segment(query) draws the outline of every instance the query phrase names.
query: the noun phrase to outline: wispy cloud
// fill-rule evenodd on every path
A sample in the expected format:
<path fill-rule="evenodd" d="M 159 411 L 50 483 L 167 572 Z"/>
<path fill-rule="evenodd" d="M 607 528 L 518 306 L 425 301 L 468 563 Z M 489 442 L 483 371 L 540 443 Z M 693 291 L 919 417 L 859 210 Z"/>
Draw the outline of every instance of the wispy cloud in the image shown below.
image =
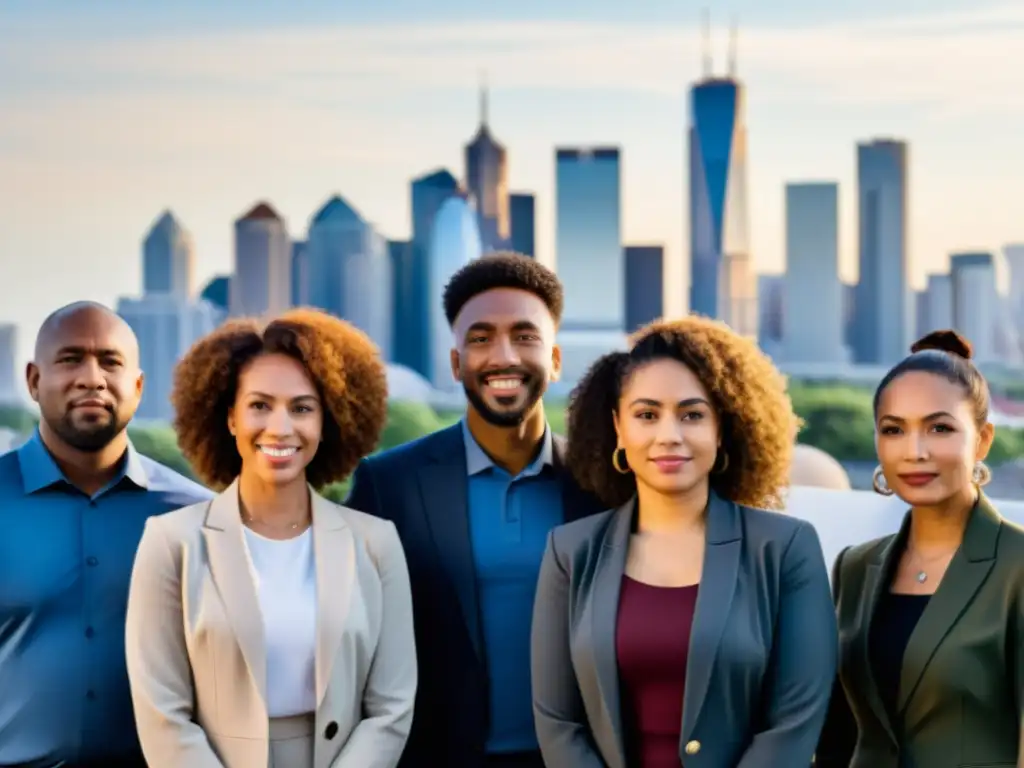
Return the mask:
<path fill-rule="evenodd" d="M 33 41 L 9 43 L 0 54 L 0 67 L 36 81 L 60 84 L 66 99 L 68 84 L 93 77 L 109 83 L 113 93 L 177 93 L 196 100 L 208 97 L 240 104 L 278 99 L 282 107 L 338 108 L 389 92 L 470 85 L 482 67 L 501 88 L 620 89 L 677 94 L 695 74 L 702 46 L 698 28 L 667 29 L 658 26 L 557 23 L 470 23 L 437 25 L 298 28 L 132 41 L 66 41 L 56 50 Z M 975 11 L 797 28 L 757 27 L 741 31 L 740 72 L 752 83 L 769 85 L 763 93 L 791 101 L 795 93 L 815 103 L 852 105 L 907 104 L 939 109 L 1023 113 L 1024 100 L 1007 98 L 1007 94 L 1024 92 L 1024 7 L 1015 4 Z M 724 54 L 724 38 L 719 38 L 716 52 Z"/>

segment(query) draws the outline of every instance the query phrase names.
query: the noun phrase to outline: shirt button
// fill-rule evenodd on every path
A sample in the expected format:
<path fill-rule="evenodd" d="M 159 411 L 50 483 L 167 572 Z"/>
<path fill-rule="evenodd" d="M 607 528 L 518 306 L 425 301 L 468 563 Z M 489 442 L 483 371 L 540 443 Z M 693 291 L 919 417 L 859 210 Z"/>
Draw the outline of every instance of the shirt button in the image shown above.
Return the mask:
<path fill-rule="evenodd" d="M 93 556 L 89 556 L 86 560 L 86 564 L 91 567 L 94 567 L 98 565 L 98 559 Z"/>
<path fill-rule="evenodd" d="M 86 628 L 85 633 L 86 638 L 90 638 L 94 637 L 95 633 L 94 629 L 91 626 Z"/>
<path fill-rule="evenodd" d="M 685 745 L 685 752 L 689 755 L 695 755 L 700 752 L 701 746 L 700 742 L 696 740 L 692 740 Z"/>

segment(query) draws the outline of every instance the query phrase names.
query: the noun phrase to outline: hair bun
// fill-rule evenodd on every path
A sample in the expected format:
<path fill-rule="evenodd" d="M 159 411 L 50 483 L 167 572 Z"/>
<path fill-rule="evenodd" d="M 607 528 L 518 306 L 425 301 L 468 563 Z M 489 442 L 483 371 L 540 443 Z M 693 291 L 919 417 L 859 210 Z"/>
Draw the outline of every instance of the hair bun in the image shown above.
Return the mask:
<path fill-rule="evenodd" d="M 954 330 L 938 330 L 930 333 L 918 340 L 911 348 L 911 352 L 915 353 L 930 350 L 936 350 L 968 360 L 972 359 L 973 348 L 970 342 Z"/>

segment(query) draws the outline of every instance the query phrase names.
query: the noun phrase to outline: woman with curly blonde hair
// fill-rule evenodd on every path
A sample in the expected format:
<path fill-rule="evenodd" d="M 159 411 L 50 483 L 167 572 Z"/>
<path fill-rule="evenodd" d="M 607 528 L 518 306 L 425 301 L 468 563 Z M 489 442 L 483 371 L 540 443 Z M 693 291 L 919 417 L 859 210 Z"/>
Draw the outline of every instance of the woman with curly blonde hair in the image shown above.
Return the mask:
<path fill-rule="evenodd" d="M 221 493 L 214 499 L 149 520 L 139 547 L 131 580 L 126 633 L 128 671 L 140 742 L 150 768 L 395 768 L 410 730 L 417 679 L 409 575 L 393 524 L 331 503 L 316 491 L 345 477 L 377 443 L 386 418 L 387 389 L 384 367 L 371 340 L 345 322 L 315 310 L 293 310 L 265 324 L 252 319 L 232 320 L 195 344 L 177 366 L 173 396 L 179 445 L 201 479 Z"/>
<path fill-rule="evenodd" d="M 682 320 L 655 323 L 634 334 L 629 351 L 611 353 L 598 360 L 572 393 L 568 415 L 568 466 L 581 486 L 603 498 L 610 511 L 556 528 L 549 538 L 536 598 L 532 636 L 532 677 L 536 726 L 545 764 L 565 768 L 679 768 L 680 764 L 720 768 L 810 765 L 828 705 L 836 662 L 836 627 L 827 572 L 817 535 L 808 523 L 763 509 L 781 505 L 797 423 L 781 375 L 755 344 L 718 322 L 692 315 Z"/>

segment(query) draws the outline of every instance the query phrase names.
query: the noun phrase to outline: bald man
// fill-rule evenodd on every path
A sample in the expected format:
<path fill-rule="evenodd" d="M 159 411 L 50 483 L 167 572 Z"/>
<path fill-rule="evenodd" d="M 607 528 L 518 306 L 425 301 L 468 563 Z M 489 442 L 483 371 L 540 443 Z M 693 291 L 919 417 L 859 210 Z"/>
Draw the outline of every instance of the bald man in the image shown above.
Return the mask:
<path fill-rule="evenodd" d="M 127 593 L 135 551 L 147 518 L 211 497 L 209 491 L 133 450 L 126 431 L 144 391 L 137 341 L 129 326 L 109 308 L 84 301 L 57 310 L 43 323 L 26 373 L 29 392 L 40 408 L 40 427 L 20 449 L 0 456 L 0 767 L 39 768 L 145 768 L 137 740 L 124 659 L 124 627 Z"/>

